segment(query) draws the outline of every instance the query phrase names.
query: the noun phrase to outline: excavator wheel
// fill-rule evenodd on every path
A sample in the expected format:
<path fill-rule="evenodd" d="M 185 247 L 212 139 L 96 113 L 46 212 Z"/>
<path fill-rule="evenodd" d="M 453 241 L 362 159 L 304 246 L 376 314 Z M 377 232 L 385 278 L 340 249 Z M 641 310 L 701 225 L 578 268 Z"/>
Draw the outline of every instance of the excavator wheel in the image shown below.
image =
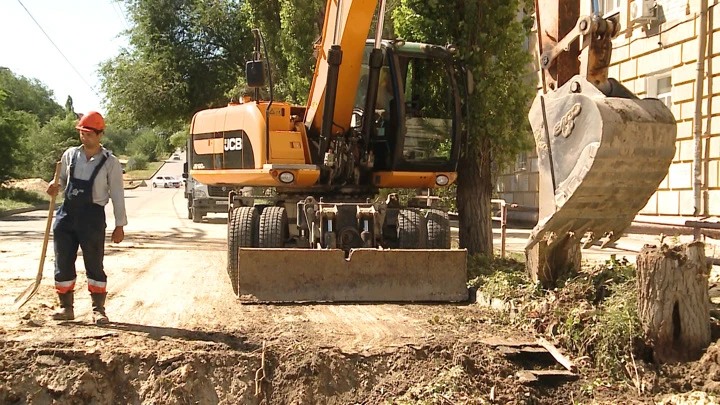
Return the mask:
<path fill-rule="evenodd" d="M 286 211 L 284 207 L 273 207 L 265 207 L 260 216 L 258 238 L 260 248 L 283 248 L 288 237 L 288 220 Z"/>
<path fill-rule="evenodd" d="M 239 274 L 238 249 L 242 247 L 257 247 L 258 243 L 258 224 L 259 216 L 256 207 L 240 207 L 230 211 L 228 226 L 228 252 L 227 269 L 235 295 L 239 293 Z"/>
<path fill-rule="evenodd" d="M 451 235 L 448 214 L 441 210 L 433 209 L 427 211 L 425 218 L 427 223 L 427 240 L 426 244 L 428 249 L 450 249 L 451 245 Z"/>
<path fill-rule="evenodd" d="M 399 211 L 398 218 L 398 229 L 397 227 L 399 247 L 401 249 L 421 249 L 425 248 L 425 244 L 427 237 L 427 227 L 425 219 L 417 210 L 407 209 L 403 209 Z"/>

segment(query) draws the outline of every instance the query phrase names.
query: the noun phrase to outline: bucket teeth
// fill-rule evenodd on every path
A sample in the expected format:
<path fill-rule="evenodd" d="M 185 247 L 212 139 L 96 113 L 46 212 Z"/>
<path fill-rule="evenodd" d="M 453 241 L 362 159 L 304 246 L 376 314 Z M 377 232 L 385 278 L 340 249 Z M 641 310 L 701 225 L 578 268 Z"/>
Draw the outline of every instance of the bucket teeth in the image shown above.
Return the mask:
<path fill-rule="evenodd" d="M 622 235 L 622 233 L 617 233 L 609 232 L 605 239 L 604 240 L 601 245 L 601 248 L 605 248 L 617 241 Z"/>
<path fill-rule="evenodd" d="M 590 247 L 594 244 L 595 240 L 595 236 L 594 232 L 587 232 L 585 236 L 581 241 L 583 250 L 584 249 L 586 249 Z"/>

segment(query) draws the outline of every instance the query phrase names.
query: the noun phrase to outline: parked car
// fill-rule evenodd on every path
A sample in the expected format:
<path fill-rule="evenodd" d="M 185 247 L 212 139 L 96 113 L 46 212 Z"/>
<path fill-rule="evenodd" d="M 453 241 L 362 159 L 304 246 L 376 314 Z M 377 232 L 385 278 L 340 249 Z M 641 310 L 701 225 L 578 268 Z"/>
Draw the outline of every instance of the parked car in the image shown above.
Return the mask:
<path fill-rule="evenodd" d="M 173 187 L 175 188 L 179 188 L 181 184 L 181 181 L 171 176 L 156 176 L 152 181 L 153 188 L 161 187 L 165 188 L 169 188 Z"/>

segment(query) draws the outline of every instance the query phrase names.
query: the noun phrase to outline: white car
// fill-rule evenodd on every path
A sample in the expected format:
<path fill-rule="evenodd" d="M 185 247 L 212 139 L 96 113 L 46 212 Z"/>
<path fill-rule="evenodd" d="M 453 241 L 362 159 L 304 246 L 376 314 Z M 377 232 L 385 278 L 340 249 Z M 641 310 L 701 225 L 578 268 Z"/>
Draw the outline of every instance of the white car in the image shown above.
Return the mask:
<path fill-rule="evenodd" d="M 175 188 L 179 188 L 181 184 L 180 180 L 176 179 L 171 176 L 156 176 L 152 181 L 153 188 L 161 187 L 165 188 L 169 188 L 173 187 Z"/>

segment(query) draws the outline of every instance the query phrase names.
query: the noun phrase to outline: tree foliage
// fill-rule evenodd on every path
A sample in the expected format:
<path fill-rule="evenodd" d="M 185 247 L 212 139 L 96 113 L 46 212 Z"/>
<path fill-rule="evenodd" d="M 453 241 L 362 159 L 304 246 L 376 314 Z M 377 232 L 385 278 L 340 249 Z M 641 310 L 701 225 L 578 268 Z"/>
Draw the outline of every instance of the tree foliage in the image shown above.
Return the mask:
<path fill-rule="evenodd" d="M 519 0 L 474 0 L 454 1 L 424 0 L 403 0 L 393 14 L 395 28 L 399 37 L 408 40 L 440 44 L 452 43 L 457 45 L 460 58 L 474 76 L 475 92 L 467 97 L 470 106 L 467 120 L 468 144 L 460 161 L 457 188 L 457 203 L 460 216 L 460 244 L 470 252 L 492 255 L 492 244 L 490 199 L 492 195 L 492 168 L 500 166 L 521 151 L 531 147 L 527 117 L 534 83 L 529 85 L 525 80 L 531 55 L 524 47 L 532 22 L 526 18 L 520 18 L 523 2 Z"/>
<path fill-rule="evenodd" d="M 188 129 L 184 129 L 175 132 L 170 136 L 169 141 L 170 145 L 175 148 L 184 148 L 187 144 L 189 133 Z"/>
<path fill-rule="evenodd" d="M 243 9 L 250 28 L 258 28 L 263 35 L 264 41 L 263 54 L 266 49 L 273 81 L 274 98 L 302 104 L 307 100 L 315 63 L 313 48 L 315 41 L 319 38 L 323 23 L 325 0 L 248 0 Z M 244 89 L 244 78 L 239 78 L 234 93 L 239 95 Z"/>
<path fill-rule="evenodd" d="M 80 145 L 78 131 L 74 128 L 77 124 L 77 120 L 73 114 L 67 114 L 53 117 L 41 128 L 39 132 L 28 139 L 28 148 L 32 153 L 32 174 L 37 177 L 40 177 L 46 180 L 51 180 L 55 171 L 55 165 L 67 148 Z"/>
<path fill-rule="evenodd" d="M 17 174 L 19 166 L 22 160 L 21 150 L 23 136 L 28 130 L 28 126 L 34 124 L 34 119 L 26 113 L 22 111 L 11 111 L 4 105 L 8 95 L 2 90 L 0 90 L 0 183 L 12 176 Z"/>
<path fill-rule="evenodd" d="M 169 141 L 152 129 L 143 128 L 138 134 L 127 146 L 127 152 L 135 157 L 142 155 L 151 161 L 155 161 L 164 158 L 164 156 L 169 150 Z"/>
<path fill-rule="evenodd" d="M 0 73 L 0 182 L 10 178 L 39 177 L 48 180 L 53 176 L 56 162 L 68 147 L 81 145 L 76 128 L 77 120 L 71 95 L 67 97 L 64 109 L 52 99 L 52 92 L 36 79 L 29 79 L 15 75 L 10 70 L 2 69 Z M 103 139 L 103 145 L 117 155 L 124 155 L 131 149 L 144 156 L 145 160 L 150 156 L 157 158 L 165 155 L 171 148 L 166 131 L 161 128 L 149 129 L 134 129 L 137 124 L 124 128 L 111 119 L 106 121 L 107 125 Z"/>
<path fill-rule="evenodd" d="M 187 123 L 194 112 L 204 108 L 221 105 L 227 103 L 226 94 L 237 81 L 252 50 L 252 36 L 245 22 L 246 18 L 242 10 L 242 2 L 228 1 L 170 0 L 126 0 L 126 7 L 134 24 L 128 32 L 130 46 L 116 57 L 103 63 L 100 68 L 102 88 L 109 97 L 108 111 L 121 125 L 161 126 L 168 129 L 177 129 L 177 122 Z"/>
<path fill-rule="evenodd" d="M 4 69 L 0 71 L 0 88 L 4 93 L 4 100 L 2 101 L 7 111 L 24 111 L 32 115 L 36 116 L 41 124 L 45 123 L 52 117 L 63 113 L 63 108 L 53 100 L 53 92 L 36 79 L 29 79 L 22 76 L 16 75 L 8 69 Z"/>

